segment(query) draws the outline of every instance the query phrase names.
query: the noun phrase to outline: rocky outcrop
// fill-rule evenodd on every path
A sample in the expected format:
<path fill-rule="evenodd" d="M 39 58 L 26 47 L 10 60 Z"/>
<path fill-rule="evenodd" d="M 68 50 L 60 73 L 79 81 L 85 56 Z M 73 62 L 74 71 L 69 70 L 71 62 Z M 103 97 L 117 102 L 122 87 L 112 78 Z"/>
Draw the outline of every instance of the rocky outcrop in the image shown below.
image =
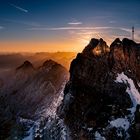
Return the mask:
<path fill-rule="evenodd" d="M 70 129 L 71 133 L 71 137 L 74 139 L 83 139 L 87 140 L 100 139 L 104 139 L 104 138 L 108 140 L 112 139 L 114 140 L 131 138 L 131 129 L 132 121 L 134 116 L 130 108 L 134 107 L 131 96 L 132 93 L 127 90 L 131 90 L 132 85 L 128 78 L 131 78 L 134 83 L 134 87 L 136 87 L 139 91 L 138 81 L 139 83 L 139 69 L 140 65 L 139 63 L 140 51 L 139 44 L 136 43 L 128 39 L 124 39 L 121 41 L 118 39 L 116 39 L 109 48 L 103 39 L 91 39 L 89 44 L 83 51 L 83 52 L 78 54 L 76 58 L 72 61 L 70 69 L 70 79 L 65 88 L 64 93 L 64 99 L 62 104 L 59 110 L 61 116 Z"/>
<path fill-rule="evenodd" d="M 135 78 L 136 79 L 140 81 L 140 44 L 138 44 L 133 41 L 126 38 L 124 38 L 121 42 L 120 39 L 117 39 L 111 44 L 110 49 L 110 60 L 109 60 L 111 67 L 113 70 L 114 71 L 118 72 L 119 71 L 127 71 L 131 72 L 131 76 L 132 74 Z"/>

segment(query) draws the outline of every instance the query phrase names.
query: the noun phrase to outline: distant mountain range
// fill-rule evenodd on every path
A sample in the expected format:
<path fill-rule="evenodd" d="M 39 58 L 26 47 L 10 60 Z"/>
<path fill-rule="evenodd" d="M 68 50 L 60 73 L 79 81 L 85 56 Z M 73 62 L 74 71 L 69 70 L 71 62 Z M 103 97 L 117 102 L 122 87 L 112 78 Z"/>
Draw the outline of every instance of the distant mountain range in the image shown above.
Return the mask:
<path fill-rule="evenodd" d="M 77 53 L 73 52 L 61 52 L 51 53 L 45 52 L 41 52 L 39 53 L 20 53 L 0 54 L 0 70 L 3 69 L 1 70 L 5 69 L 14 68 L 21 64 L 23 62 L 27 60 L 33 63 L 34 67 L 39 67 L 41 63 L 42 63 L 48 59 L 51 59 L 57 62 L 58 63 L 59 63 L 68 69 L 69 69 L 69 66 L 71 62 L 75 57 Z"/>
<path fill-rule="evenodd" d="M 24 128 L 22 124 L 21 127 L 19 122 L 25 119 L 35 121 L 41 118 L 41 117 L 46 118 L 50 116 L 52 117 L 55 114 L 57 106 L 53 105 L 55 102 L 57 103 L 65 84 L 67 79 L 68 79 L 68 71 L 61 65 L 52 60 L 48 60 L 43 63 L 43 65 L 36 69 L 31 62 L 27 61 L 26 61 L 21 65 L 18 67 L 13 71 L 8 71 L 6 75 L 1 79 L 1 82 L 0 93 L 0 140 L 4 140 L 5 138 L 14 139 L 14 137 L 18 137 L 18 139 L 22 139 L 24 135 L 24 132 L 23 130 L 19 132 L 18 129 L 20 129 Z M 13 131 L 18 133 L 18 134 L 13 135 Z M 20 133 L 23 133 L 22 135 L 17 135 Z M 29 120 L 25 123 L 28 124 Z"/>

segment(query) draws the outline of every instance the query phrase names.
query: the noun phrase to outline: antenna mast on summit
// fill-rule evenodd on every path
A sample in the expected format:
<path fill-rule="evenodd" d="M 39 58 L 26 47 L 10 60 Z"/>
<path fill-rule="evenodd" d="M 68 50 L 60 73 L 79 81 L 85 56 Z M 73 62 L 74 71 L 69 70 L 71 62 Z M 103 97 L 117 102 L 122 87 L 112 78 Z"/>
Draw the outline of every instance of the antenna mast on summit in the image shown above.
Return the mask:
<path fill-rule="evenodd" d="M 132 39 L 134 42 L 134 25 L 132 28 Z"/>

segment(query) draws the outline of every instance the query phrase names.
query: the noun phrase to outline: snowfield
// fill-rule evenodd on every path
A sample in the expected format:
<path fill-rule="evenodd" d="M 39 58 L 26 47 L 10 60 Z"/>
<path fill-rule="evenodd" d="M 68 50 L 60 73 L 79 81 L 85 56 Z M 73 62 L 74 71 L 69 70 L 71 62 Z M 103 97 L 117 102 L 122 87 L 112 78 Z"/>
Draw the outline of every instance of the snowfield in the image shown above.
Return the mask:
<path fill-rule="evenodd" d="M 44 113 L 43 115 L 45 116 L 42 118 L 47 118 L 47 120 L 48 121 L 44 122 L 44 126 L 42 126 L 41 121 L 41 120 L 36 121 L 33 127 L 31 127 L 29 131 L 28 130 L 29 136 L 26 137 L 22 140 L 33 140 L 35 136 L 35 138 L 39 138 L 37 137 L 42 138 L 43 138 L 45 133 L 48 133 L 48 131 L 50 131 L 49 134 L 48 138 L 45 139 L 53 139 L 54 135 L 56 138 L 58 135 L 58 131 L 60 131 L 56 129 L 61 128 L 60 134 L 59 134 L 62 140 L 66 140 L 67 138 L 68 133 L 67 128 L 64 124 L 63 120 L 58 118 L 56 111 L 57 113 L 57 107 L 61 104 L 63 97 L 64 94 L 63 93 L 66 82 L 65 80 L 62 84 L 58 94 L 52 101 L 52 102 L 48 108 L 44 108 L 45 115 Z M 56 119 L 58 119 L 58 121 L 56 124 Z M 36 112 L 39 113 L 41 112 Z"/>
<path fill-rule="evenodd" d="M 130 124 L 127 118 L 117 118 L 117 119 L 110 122 L 111 125 L 117 128 L 121 127 L 122 128 L 126 131 L 129 129 L 130 125 Z"/>
<path fill-rule="evenodd" d="M 97 130 L 95 133 L 95 140 L 107 140 L 105 138 L 101 136 L 101 135 Z"/>

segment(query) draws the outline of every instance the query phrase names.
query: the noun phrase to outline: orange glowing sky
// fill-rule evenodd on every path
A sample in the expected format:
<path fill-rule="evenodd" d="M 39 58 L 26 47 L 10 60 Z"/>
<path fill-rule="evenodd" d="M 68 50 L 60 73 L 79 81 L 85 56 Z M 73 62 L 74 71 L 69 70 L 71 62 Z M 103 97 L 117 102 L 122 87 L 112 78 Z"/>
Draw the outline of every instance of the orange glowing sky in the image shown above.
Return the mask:
<path fill-rule="evenodd" d="M 52 42 L 38 41 L 2 41 L 0 42 L 0 46 L 2 46 L 0 52 L 4 53 L 5 52 L 55 52 L 59 51 L 66 52 L 81 52 L 83 49 L 89 42 L 91 38 L 92 37 L 88 37 L 84 36 L 84 38 L 79 38 L 76 40 L 65 41 L 61 42 L 57 41 Z M 109 44 L 110 44 L 109 40 L 108 43 Z"/>
<path fill-rule="evenodd" d="M 7 52 L 55 52 L 59 51 L 70 52 L 78 52 L 82 50 L 84 46 L 79 44 L 76 42 L 53 42 L 55 43 L 51 42 L 50 43 L 48 42 L 43 42 L 37 41 L 39 42 L 34 42 L 26 41 L 28 42 L 18 41 L 14 41 L 16 42 L 11 41 L 8 41 L 4 42 L 0 42 L 0 46 L 2 46 L 0 52 L 4 53 Z"/>
<path fill-rule="evenodd" d="M 140 42 L 140 14 L 139 9 L 140 5 L 140 1 L 136 0 L 131 1 L 119 0 L 113 1 L 115 0 L 58 0 L 26 0 L 22 1 L 16 0 L 5 0 L 0 3 L 0 52 L 51 52 L 64 51 L 77 52 L 81 51 L 87 45 L 91 38 L 102 38 L 106 41 L 108 45 L 116 38 L 132 38 L 131 34 L 132 26 L 135 26 L 135 41 Z"/>

